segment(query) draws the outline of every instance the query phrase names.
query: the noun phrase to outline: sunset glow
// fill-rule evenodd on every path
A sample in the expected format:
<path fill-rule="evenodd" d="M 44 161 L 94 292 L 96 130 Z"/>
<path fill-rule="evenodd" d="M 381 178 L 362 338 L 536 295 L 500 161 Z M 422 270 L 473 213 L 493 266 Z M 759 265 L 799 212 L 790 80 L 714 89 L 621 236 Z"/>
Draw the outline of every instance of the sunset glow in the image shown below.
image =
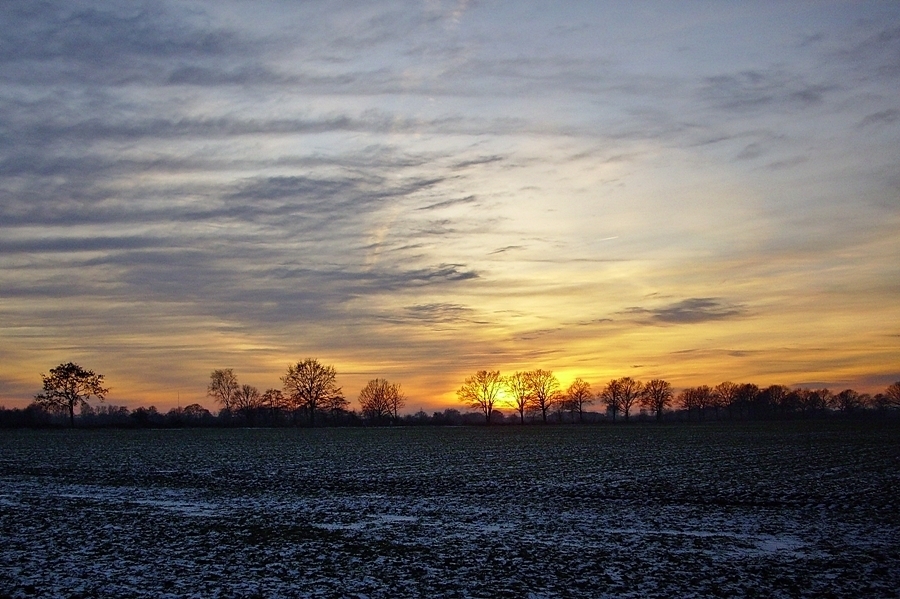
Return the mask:
<path fill-rule="evenodd" d="M 205 389 L 212 369 L 232 367 L 242 383 L 277 388 L 288 364 L 311 356 L 337 368 L 338 382 L 352 401 L 368 379 L 381 377 L 403 385 L 409 411 L 457 407 L 456 389 L 476 370 L 552 369 L 564 389 L 578 376 L 599 387 L 613 377 L 664 378 L 677 387 L 733 381 L 879 391 L 900 378 L 900 6 L 890 2 L 745 3 L 659 2 L 546 4 L 441 2 L 303 3 L 149 2 L 136 7 L 89 2 L 11 3 L 0 14 L 0 405 L 25 406 L 40 389 L 40 373 L 69 360 L 106 375 L 109 404 L 166 408 L 196 402 L 215 409 Z"/>

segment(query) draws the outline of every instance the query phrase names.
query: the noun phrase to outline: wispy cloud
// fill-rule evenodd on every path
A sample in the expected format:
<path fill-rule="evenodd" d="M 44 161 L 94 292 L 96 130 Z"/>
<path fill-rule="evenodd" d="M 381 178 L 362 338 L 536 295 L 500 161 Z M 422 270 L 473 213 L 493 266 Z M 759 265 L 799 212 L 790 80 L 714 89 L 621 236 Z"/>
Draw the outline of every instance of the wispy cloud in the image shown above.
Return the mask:
<path fill-rule="evenodd" d="M 800 109 L 822 103 L 828 92 L 837 89 L 837 85 L 830 83 L 808 83 L 801 78 L 778 70 L 768 71 L 745 71 L 731 75 L 720 75 L 706 79 L 701 90 L 701 97 L 710 102 L 716 107 L 738 111 L 773 109 L 781 110 Z"/>
<path fill-rule="evenodd" d="M 899 120 L 900 120 L 900 109 L 891 108 L 866 115 L 859 123 L 860 128 L 871 126 L 886 125 L 890 125 Z"/>
<path fill-rule="evenodd" d="M 674 324 L 693 324 L 742 317 L 747 314 L 746 308 L 738 304 L 732 304 L 724 302 L 719 298 L 689 298 L 667 305 L 654 308 L 632 307 L 625 310 L 623 314 L 653 323 Z"/>

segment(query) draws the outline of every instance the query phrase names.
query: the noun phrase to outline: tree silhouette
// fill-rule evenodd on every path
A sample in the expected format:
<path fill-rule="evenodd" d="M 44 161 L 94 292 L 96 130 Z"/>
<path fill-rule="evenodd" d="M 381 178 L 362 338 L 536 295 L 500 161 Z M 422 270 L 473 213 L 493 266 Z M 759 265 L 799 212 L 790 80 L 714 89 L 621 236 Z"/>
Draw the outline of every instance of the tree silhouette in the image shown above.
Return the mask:
<path fill-rule="evenodd" d="M 388 419 L 391 414 L 390 404 L 387 397 L 387 392 L 388 382 L 384 379 L 379 378 L 370 380 L 360 392 L 358 398 L 362 411 L 363 416 L 367 419 L 377 421 L 383 421 Z"/>
<path fill-rule="evenodd" d="M 336 372 L 333 366 L 324 366 L 316 359 L 308 358 L 303 361 L 289 366 L 286 375 L 281 378 L 284 389 L 294 409 L 303 409 L 307 411 L 310 425 L 315 426 L 315 414 L 317 410 L 322 409 L 333 411 L 341 409 L 347 405 L 340 388 L 336 384 Z"/>
<path fill-rule="evenodd" d="M 900 380 L 888 386 L 884 393 L 885 398 L 888 405 L 895 407 L 900 407 Z"/>
<path fill-rule="evenodd" d="M 492 371 L 480 370 L 473 377 L 468 377 L 457 391 L 457 396 L 460 401 L 473 408 L 479 409 L 483 412 L 487 424 L 490 424 L 492 412 L 503 387 L 503 381 L 499 371 Z"/>
<path fill-rule="evenodd" d="M 661 379 L 653 379 L 644 385 L 641 397 L 641 404 L 653 412 L 657 420 L 661 419 L 663 411 L 671 404 L 673 396 L 672 386 L 669 382 Z"/>
<path fill-rule="evenodd" d="M 787 392 L 781 397 L 778 407 L 782 415 L 786 415 L 793 414 L 801 410 L 803 406 L 804 394 L 804 390 L 800 389 L 790 389 L 786 388 Z"/>
<path fill-rule="evenodd" d="M 751 409 L 760 391 L 758 386 L 752 383 L 745 383 L 739 385 L 734 401 L 735 406 L 739 415 L 745 414 L 749 417 L 751 414 Z"/>
<path fill-rule="evenodd" d="M 40 405 L 47 408 L 68 410 L 70 426 L 74 428 L 74 410 L 76 405 L 87 405 L 87 401 L 92 395 L 103 401 L 109 389 L 103 387 L 104 375 L 87 370 L 72 362 L 68 362 L 60 365 L 50 370 L 48 375 L 41 373 L 43 384 L 43 391 L 35 396 L 35 401 Z"/>
<path fill-rule="evenodd" d="M 846 415 L 851 413 L 859 408 L 863 406 L 859 393 L 852 389 L 846 389 L 831 397 L 831 406 Z"/>
<path fill-rule="evenodd" d="M 594 401 L 594 396 L 591 390 L 591 385 L 579 377 L 569 386 L 566 392 L 565 400 L 567 406 L 573 413 L 578 415 L 578 421 L 583 422 L 584 411 L 586 406 Z"/>
<path fill-rule="evenodd" d="M 529 388 L 532 405 L 540 411 L 542 415 L 542 421 L 546 424 L 548 411 L 560 397 L 559 386 L 558 379 L 548 370 L 536 369 L 525 373 L 525 377 Z"/>
<path fill-rule="evenodd" d="M 221 404 L 226 409 L 230 411 L 234 409 L 237 394 L 240 389 L 237 378 L 232 368 L 214 370 L 210 375 L 210 382 L 208 387 L 207 394 Z"/>
<path fill-rule="evenodd" d="M 688 418 L 692 410 L 697 410 L 699 420 L 703 420 L 706 409 L 712 404 L 713 393 L 709 386 L 703 385 L 704 386 L 692 387 L 684 389 L 679 396 L 680 403 L 684 409 L 688 411 Z"/>
<path fill-rule="evenodd" d="M 614 379 L 609 382 L 601 393 L 601 397 L 608 409 L 613 415 L 613 421 L 615 421 L 617 413 L 621 411 L 625 416 L 625 420 L 629 421 L 630 411 L 635 402 L 641 397 L 642 391 L 642 384 L 631 377 L 625 377 L 618 379 Z"/>
<path fill-rule="evenodd" d="M 504 378 L 504 382 L 506 390 L 511 397 L 513 406 L 520 416 L 520 423 L 524 425 L 524 415 L 531 405 L 531 388 L 525 373 L 516 371 L 513 375 Z"/>
<path fill-rule="evenodd" d="M 209 411 L 199 404 L 194 403 L 186 406 L 182 409 L 181 414 L 188 424 L 197 425 L 204 423 L 202 422 L 212 420 L 212 416 Z"/>
<path fill-rule="evenodd" d="M 631 408 L 641 397 L 643 386 L 641 382 L 637 381 L 630 377 L 625 377 L 620 380 L 621 388 L 621 405 L 625 418 L 626 422 L 629 420 Z"/>
<path fill-rule="evenodd" d="M 600 393 L 600 397 L 606 407 L 608 412 L 612 413 L 613 422 L 615 422 L 618 413 L 621 409 L 621 384 L 619 379 L 613 379 L 608 382 Z"/>
<path fill-rule="evenodd" d="M 831 392 L 825 388 L 816 390 L 803 388 L 797 391 L 799 405 L 799 409 L 808 415 L 813 415 L 825 412 L 828 406 L 831 395 Z"/>
<path fill-rule="evenodd" d="M 789 390 L 786 386 L 780 385 L 770 385 L 758 393 L 753 404 L 756 417 L 771 417 L 779 411 L 783 405 Z"/>
<path fill-rule="evenodd" d="M 257 413 L 264 405 L 261 394 L 256 387 L 244 383 L 237 391 L 234 397 L 234 409 L 245 417 L 249 425 L 253 425 Z"/>
<path fill-rule="evenodd" d="M 346 412 L 349 406 L 349 402 L 338 389 L 338 393 L 327 397 L 321 406 L 322 410 L 324 411 L 332 417 L 335 417 Z"/>
<path fill-rule="evenodd" d="M 382 421 L 392 418 L 397 421 L 399 409 L 405 405 L 405 399 L 399 385 L 390 383 L 384 378 L 371 379 L 360 392 L 358 399 L 362 409 L 364 417 L 377 421 Z"/>
<path fill-rule="evenodd" d="M 394 421 L 399 421 L 399 410 L 406 406 L 406 397 L 401 388 L 401 384 L 392 384 L 392 388 L 389 397 L 389 401 Z"/>
<path fill-rule="evenodd" d="M 283 394 L 282 390 L 275 388 L 269 388 L 262 394 L 261 399 L 262 407 L 270 412 L 270 422 L 276 422 L 280 414 L 287 411 L 289 407 L 287 398 Z"/>
<path fill-rule="evenodd" d="M 713 387 L 713 397 L 717 408 L 724 408 L 728 410 L 729 417 L 731 416 L 736 405 L 736 402 L 739 395 L 740 386 L 730 381 L 725 381 Z"/>
<path fill-rule="evenodd" d="M 822 388 L 814 391 L 808 398 L 808 406 L 811 406 L 814 410 L 824 412 L 828 407 L 832 394 L 831 390 L 827 388 Z"/>

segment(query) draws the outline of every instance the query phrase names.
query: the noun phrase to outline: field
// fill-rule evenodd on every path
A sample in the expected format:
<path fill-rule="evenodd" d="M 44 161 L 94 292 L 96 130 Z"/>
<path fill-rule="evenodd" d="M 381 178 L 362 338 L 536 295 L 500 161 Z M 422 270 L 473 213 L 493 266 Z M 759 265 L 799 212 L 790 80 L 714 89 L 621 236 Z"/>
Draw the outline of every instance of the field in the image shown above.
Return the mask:
<path fill-rule="evenodd" d="M 0 597 L 753 597 L 897 597 L 900 586 L 900 428 L 895 424 L 833 422 L 756 425 L 341 429 L 85 431 L 0 431 Z"/>

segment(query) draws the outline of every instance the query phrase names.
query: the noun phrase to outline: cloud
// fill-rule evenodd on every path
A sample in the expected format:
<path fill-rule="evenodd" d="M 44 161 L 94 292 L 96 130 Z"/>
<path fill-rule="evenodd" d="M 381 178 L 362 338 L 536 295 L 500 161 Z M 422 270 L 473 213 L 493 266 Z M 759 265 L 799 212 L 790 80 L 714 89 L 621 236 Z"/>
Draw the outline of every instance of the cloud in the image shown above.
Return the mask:
<path fill-rule="evenodd" d="M 161 238 L 138 236 L 116 237 L 101 236 L 97 237 L 66 237 L 40 238 L 17 240 L 0 240 L 0 253 L 52 253 L 91 252 L 121 250 L 130 250 L 163 247 L 166 245 L 166 240 Z"/>
<path fill-rule="evenodd" d="M 461 205 L 470 204 L 476 202 L 476 197 L 471 195 L 461 198 L 455 198 L 431 204 L 417 208 L 417 210 L 424 211 L 428 211 L 442 209 Z"/>
<path fill-rule="evenodd" d="M 381 317 L 384 321 L 396 324 L 407 324 L 416 325 L 420 324 L 435 325 L 455 325 L 486 324 L 487 322 L 477 318 L 475 310 L 465 305 L 445 302 L 435 302 L 437 303 L 419 304 L 404 307 L 401 312 Z"/>
<path fill-rule="evenodd" d="M 853 66 L 855 78 L 870 78 L 893 79 L 900 77 L 900 26 L 894 22 L 885 27 L 881 24 L 865 23 L 859 24 L 858 39 L 847 47 L 842 49 L 836 53 L 839 58 L 846 60 Z"/>
<path fill-rule="evenodd" d="M 215 57 L 248 55 L 251 46 L 232 30 L 210 28 L 202 24 L 203 19 L 187 10 L 175 11 L 154 2 L 145 2 L 138 6 L 80 6 L 76 3 L 45 2 L 30 3 L 5 3 L 1 13 L 4 24 L 0 45 L 0 77 L 9 81 L 33 83 L 38 81 L 113 84 L 160 79 L 166 60 L 193 60 Z"/>
<path fill-rule="evenodd" d="M 706 78 L 701 86 L 700 95 L 703 100 L 720 109 L 742 112 L 766 109 L 785 110 L 803 109 L 822 103 L 828 93 L 837 89 L 837 85 L 830 83 L 809 83 L 801 76 L 775 69 L 767 71 L 757 70 L 748 70 L 734 74 L 720 75 Z"/>
<path fill-rule="evenodd" d="M 866 115 L 857 125 L 861 128 L 872 126 L 890 125 L 900 119 L 900 110 L 893 108 L 884 110 Z"/>
<path fill-rule="evenodd" d="M 527 246 L 521 245 L 511 245 L 503 247 L 494 250 L 490 252 L 490 255 L 495 255 L 510 252 L 516 250 L 520 250 L 525 248 Z"/>
<path fill-rule="evenodd" d="M 463 161 L 456 163 L 453 167 L 454 170 L 462 170 L 474 166 L 478 166 L 502 161 L 505 158 L 496 154 L 491 156 L 481 157 Z"/>
<path fill-rule="evenodd" d="M 632 307 L 625 310 L 622 314 L 634 316 L 651 323 L 674 324 L 694 324 L 746 316 L 746 308 L 742 306 L 723 302 L 718 298 L 689 298 L 663 307 L 650 309 L 639 307 Z"/>

